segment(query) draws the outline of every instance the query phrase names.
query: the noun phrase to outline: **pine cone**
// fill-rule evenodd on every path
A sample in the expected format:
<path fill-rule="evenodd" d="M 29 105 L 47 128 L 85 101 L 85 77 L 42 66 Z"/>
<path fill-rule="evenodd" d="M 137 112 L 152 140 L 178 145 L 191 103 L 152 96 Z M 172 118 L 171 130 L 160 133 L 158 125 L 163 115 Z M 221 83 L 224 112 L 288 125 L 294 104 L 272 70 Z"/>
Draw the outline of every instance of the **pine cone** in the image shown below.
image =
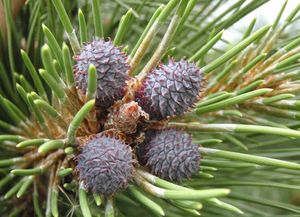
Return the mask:
<path fill-rule="evenodd" d="M 144 165 L 150 169 L 152 173 L 164 179 L 175 181 L 180 181 L 184 179 L 189 178 L 195 173 L 199 170 L 200 160 L 200 155 L 198 151 L 198 145 L 192 144 L 192 140 L 190 135 L 181 131 L 173 129 L 166 129 L 164 130 L 153 130 L 146 132 L 146 138 L 144 142 L 137 147 L 137 156 L 140 163 Z"/>
<path fill-rule="evenodd" d="M 133 164 L 134 160 L 133 159 L 132 152 L 131 148 L 124 143 L 120 140 L 113 138 L 108 137 L 103 134 L 98 134 L 93 136 L 85 143 L 81 153 L 78 157 L 78 163 L 77 168 L 79 172 L 79 180 L 83 182 L 85 187 L 93 192 L 105 195 L 109 195 L 114 193 L 120 190 L 127 188 L 128 182 L 131 178 L 134 169 Z"/>
<path fill-rule="evenodd" d="M 151 119 L 160 120 L 167 118 L 169 116 L 180 116 L 191 107 L 198 99 L 199 93 L 203 86 L 203 73 L 195 65 L 183 60 L 175 62 L 171 59 L 167 65 L 161 65 L 148 74 L 142 83 L 141 88 L 136 93 L 135 99 L 144 110 L 149 114 Z"/>
<path fill-rule="evenodd" d="M 78 88 L 85 93 L 87 88 L 88 72 L 89 65 L 92 64 L 96 66 L 97 72 L 97 86 L 96 105 L 98 108 L 105 109 L 109 108 L 115 101 L 122 98 L 126 90 L 126 82 L 129 78 L 129 75 L 127 73 L 129 66 L 126 62 L 126 55 L 122 53 L 120 49 L 114 46 L 110 40 L 106 42 L 102 39 L 98 39 L 86 44 L 87 45 L 83 46 L 79 54 L 74 58 L 78 63 L 74 66 L 75 78 Z"/>

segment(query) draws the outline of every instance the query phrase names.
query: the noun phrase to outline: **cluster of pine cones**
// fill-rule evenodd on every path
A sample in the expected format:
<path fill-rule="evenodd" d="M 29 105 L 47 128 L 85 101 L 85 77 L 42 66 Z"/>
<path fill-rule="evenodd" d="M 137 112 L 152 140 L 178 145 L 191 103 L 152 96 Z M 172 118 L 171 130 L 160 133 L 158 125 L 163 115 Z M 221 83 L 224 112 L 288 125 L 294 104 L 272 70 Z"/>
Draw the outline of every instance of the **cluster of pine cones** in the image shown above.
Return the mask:
<path fill-rule="evenodd" d="M 80 181 L 87 190 L 105 195 L 110 195 L 127 187 L 137 167 L 145 167 L 153 174 L 165 179 L 176 182 L 189 178 L 199 170 L 200 160 L 198 145 L 192 144 L 191 136 L 185 132 L 165 127 L 169 117 L 182 116 L 199 98 L 199 94 L 203 87 L 203 74 L 195 65 L 184 60 L 177 62 L 170 59 L 168 64 L 159 66 L 148 73 L 144 79 L 140 80 L 128 75 L 129 67 L 126 55 L 109 41 L 98 39 L 84 45 L 79 54 L 75 56 L 76 64 L 73 69 L 78 91 L 84 95 L 88 86 L 88 69 L 90 64 L 95 65 L 97 72 L 97 82 L 96 105 L 99 128 L 98 133 L 84 140 L 81 151 L 77 158 L 77 168 Z"/>

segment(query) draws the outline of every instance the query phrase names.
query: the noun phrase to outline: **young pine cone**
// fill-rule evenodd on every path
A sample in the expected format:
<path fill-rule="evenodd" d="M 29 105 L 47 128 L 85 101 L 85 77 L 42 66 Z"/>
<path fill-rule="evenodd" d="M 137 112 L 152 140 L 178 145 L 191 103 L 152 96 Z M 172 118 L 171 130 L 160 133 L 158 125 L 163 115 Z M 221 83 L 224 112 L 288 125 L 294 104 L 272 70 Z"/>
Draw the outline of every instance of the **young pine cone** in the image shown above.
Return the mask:
<path fill-rule="evenodd" d="M 129 66 L 126 62 L 126 55 L 118 48 L 113 45 L 111 41 L 105 41 L 101 39 L 97 39 L 83 46 L 79 54 L 75 56 L 76 64 L 74 67 L 75 76 L 76 83 L 78 88 L 85 93 L 87 88 L 88 74 L 88 69 L 90 64 L 92 64 L 96 67 L 97 73 L 97 83 L 96 106 L 101 109 L 106 109 L 110 107 L 115 101 L 122 98 L 126 90 L 126 82 L 129 78 L 129 75 L 127 73 Z"/>
<path fill-rule="evenodd" d="M 88 140 L 83 146 L 82 151 L 78 156 L 78 161 L 77 168 L 79 172 L 79 180 L 83 182 L 86 189 L 98 194 L 109 195 L 124 189 L 128 187 L 128 183 L 131 178 L 134 168 L 133 164 L 134 162 L 131 148 L 124 143 L 120 140 L 113 138 L 107 136 L 103 134 L 96 134 L 98 135 L 91 136 Z"/>
<path fill-rule="evenodd" d="M 179 182 L 184 179 L 189 178 L 199 170 L 200 159 L 200 155 L 198 149 L 198 145 L 192 144 L 192 140 L 190 135 L 184 132 L 174 129 L 167 129 L 163 130 L 153 130 L 146 132 L 146 138 L 144 142 L 138 146 L 137 151 L 137 155 L 139 162 L 149 168 L 152 173 L 164 179 L 170 180 Z"/>
<path fill-rule="evenodd" d="M 136 93 L 135 99 L 143 109 L 145 111 L 150 115 L 150 119 L 159 120 L 165 119 L 169 116 L 180 116 L 191 107 L 192 107 L 199 97 L 199 93 L 203 87 L 203 73 L 195 65 L 184 60 L 177 62 L 170 60 L 168 65 L 161 65 L 149 73 L 143 81 L 140 88 Z"/>

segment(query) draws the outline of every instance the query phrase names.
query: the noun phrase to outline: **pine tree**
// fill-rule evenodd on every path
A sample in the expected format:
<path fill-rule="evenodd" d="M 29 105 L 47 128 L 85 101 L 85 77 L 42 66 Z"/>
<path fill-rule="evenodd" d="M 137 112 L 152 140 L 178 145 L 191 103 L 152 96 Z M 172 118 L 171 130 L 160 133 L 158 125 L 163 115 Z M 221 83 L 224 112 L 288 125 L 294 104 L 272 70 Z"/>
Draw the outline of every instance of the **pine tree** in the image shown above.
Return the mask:
<path fill-rule="evenodd" d="M 2 0 L 6 29 L 0 36 L 0 216 L 22 216 L 54 217 L 63 216 L 104 216 L 108 217 L 163 216 L 177 217 L 202 215 L 206 217 L 221 216 L 298 216 L 300 212 L 299 203 L 299 125 L 299 64 L 300 36 L 295 30 L 299 17 L 300 4 L 285 18 L 281 17 L 288 2 L 285 1 L 272 24 L 256 27 L 256 19 L 248 23 L 241 40 L 231 43 L 223 35 L 224 30 L 230 29 L 240 19 L 264 4 L 269 0 L 235 1 L 172 0 L 150 1 L 123 0 L 109 1 L 28 0 L 16 17 L 12 12 L 12 0 Z M 216 43 L 225 45 L 221 49 Z"/>

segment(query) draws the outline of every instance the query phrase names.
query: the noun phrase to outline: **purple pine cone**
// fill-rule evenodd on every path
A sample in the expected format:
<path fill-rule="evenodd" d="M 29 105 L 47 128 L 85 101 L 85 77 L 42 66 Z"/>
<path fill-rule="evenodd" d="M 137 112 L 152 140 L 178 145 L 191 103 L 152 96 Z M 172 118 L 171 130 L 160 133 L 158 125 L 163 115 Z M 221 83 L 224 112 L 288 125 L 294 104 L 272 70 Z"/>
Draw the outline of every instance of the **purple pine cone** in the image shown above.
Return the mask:
<path fill-rule="evenodd" d="M 76 64 L 74 66 L 75 78 L 77 87 L 85 93 L 87 88 L 88 74 L 88 69 L 90 64 L 96 65 L 97 73 L 97 86 L 96 105 L 98 108 L 105 109 L 109 108 L 115 101 L 120 99 L 123 97 L 126 90 L 126 82 L 129 78 L 128 72 L 129 66 L 126 62 L 127 57 L 121 50 L 113 45 L 111 41 L 105 41 L 101 39 L 98 39 L 84 45 L 81 50 L 79 54 L 75 56 Z"/>
<path fill-rule="evenodd" d="M 81 153 L 78 157 L 78 163 L 77 168 L 79 172 L 79 180 L 83 182 L 85 187 L 93 192 L 105 195 L 109 195 L 121 190 L 125 189 L 128 185 L 128 181 L 131 179 L 134 168 L 133 164 L 134 160 L 133 161 L 132 151 L 130 147 L 121 141 L 117 139 L 108 137 L 102 134 L 98 134 L 91 137 L 85 144 L 83 148 Z"/>
<path fill-rule="evenodd" d="M 146 134 L 146 139 L 142 144 L 138 146 L 137 151 L 137 155 L 139 162 L 147 167 L 151 170 L 151 173 L 165 179 L 179 182 L 184 179 L 189 178 L 194 174 L 199 171 L 200 163 L 200 155 L 198 149 L 199 146 L 192 144 L 192 140 L 190 135 L 184 132 L 172 129 L 159 130 L 161 131 L 156 130 L 148 131 Z"/>
<path fill-rule="evenodd" d="M 148 74 L 142 83 L 141 88 L 136 93 L 136 100 L 143 109 L 145 111 L 149 114 L 151 119 L 160 120 L 167 118 L 169 116 L 179 116 L 184 114 L 199 98 L 199 93 L 204 86 L 203 75 L 199 68 L 197 68 L 195 64 L 190 63 L 184 60 L 177 62 L 170 60 L 168 65 L 161 65 Z"/>

